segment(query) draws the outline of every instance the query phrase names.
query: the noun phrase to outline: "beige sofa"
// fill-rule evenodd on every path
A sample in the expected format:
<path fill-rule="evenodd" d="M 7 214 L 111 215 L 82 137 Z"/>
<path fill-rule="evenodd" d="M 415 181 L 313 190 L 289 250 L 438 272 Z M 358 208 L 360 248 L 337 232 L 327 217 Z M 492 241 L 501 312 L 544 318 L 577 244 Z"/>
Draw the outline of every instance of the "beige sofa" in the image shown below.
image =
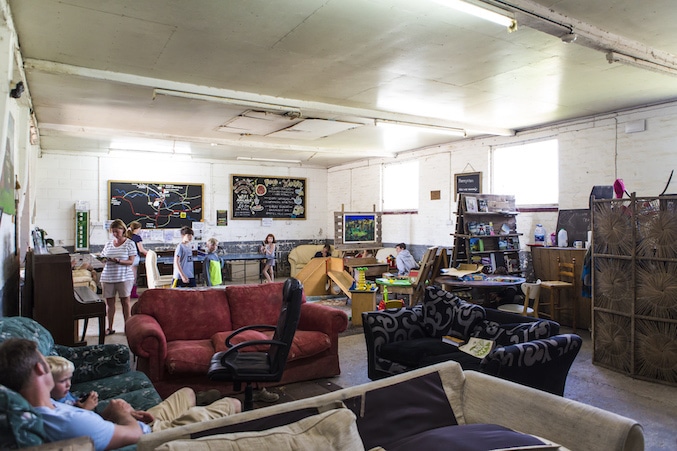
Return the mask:
<path fill-rule="evenodd" d="M 290 267 L 290 276 L 295 277 L 315 255 L 316 253 L 321 251 L 324 246 L 323 244 L 313 245 L 307 244 L 309 245 L 300 245 L 291 250 L 288 256 L 288 260 Z M 337 251 L 332 245 L 332 257 L 339 257 L 341 251 Z"/>
<path fill-rule="evenodd" d="M 143 436 L 138 444 L 138 451 L 153 450 L 251 449 L 344 449 L 398 449 L 412 449 L 407 440 L 414 440 L 415 448 L 426 447 L 422 439 L 441 440 L 453 450 L 453 440 L 468 439 L 466 431 L 494 424 L 537 437 L 546 443 L 554 443 L 561 446 L 551 449 L 585 451 L 639 451 L 644 449 L 643 428 L 635 421 L 601 409 L 473 371 L 463 371 L 456 362 L 445 362 L 384 379 L 314 397 L 255 410 L 216 420 L 185 426 Z M 347 408 L 336 408 L 339 400 Z M 498 440 L 506 440 L 502 434 Z M 509 436 L 514 432 L 504 431 Z"/>

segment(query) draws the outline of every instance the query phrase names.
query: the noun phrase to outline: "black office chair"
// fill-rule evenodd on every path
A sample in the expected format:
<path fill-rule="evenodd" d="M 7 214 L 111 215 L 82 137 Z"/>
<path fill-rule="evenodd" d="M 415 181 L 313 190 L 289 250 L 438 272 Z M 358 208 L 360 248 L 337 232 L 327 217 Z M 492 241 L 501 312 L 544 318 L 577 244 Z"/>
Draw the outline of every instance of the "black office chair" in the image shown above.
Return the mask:
<path fill-rule="evenodd" d="M 226 340 L 226 345 L 230 349 L 215 354 L 212 358 L 208 375 L 211 380 L 233 381 L 235 390 L 240 392 L 242 382 L 246 383 L 245 392 L 244 410 L 253 410 L 253 382 L 279 382 L 282 376 L 293 338 L 299 322 L 303 290 L 303 285 L 296 279 L 290 278 L 284 283 L 282 304 L 277 326 L 269 325 L 251 325 L 243 327 L 233 332 Z M 231 345 L 231 341 L 237 334 L 250 329 L 261 329 L 276 330 L 271 340 L 253 340 Z M 271 345 L 266 352 L 240 352 L 243 348 L 266 344 Z"/>

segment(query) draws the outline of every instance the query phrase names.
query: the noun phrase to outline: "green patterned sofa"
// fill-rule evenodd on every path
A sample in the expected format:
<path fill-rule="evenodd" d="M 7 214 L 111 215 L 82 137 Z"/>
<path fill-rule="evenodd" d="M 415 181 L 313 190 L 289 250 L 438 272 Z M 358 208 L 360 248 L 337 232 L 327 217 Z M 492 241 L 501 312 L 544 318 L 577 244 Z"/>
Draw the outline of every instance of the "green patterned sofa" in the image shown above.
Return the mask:
<path fill-rule="evenodd" d="M 122 398 L 129 402 L 134 408 L 144 410 L 156 405 L 162 400 L 145 373 L 131 370 L 129 347 L 117 344 L 110 344 L 76 347 L 69 347 L 55 344 L 51 334 L 43 326 L 31 319 L 20 317 L 0 317 L 0 343 L 9 338 L 27 338 L 37 342 L 39 350 L 45 355 L 59 355 L 72 361 L 75 366 L 71 391 L 78 394 L 83 394 L 93 390 L 97 391 L 101 400 L 96 410 L 100 412 L 112 398 Z M 42 419 L 33 410 L 21 395 L 0 385 L 0 449 L 12 449 L 43 444 Z"/>

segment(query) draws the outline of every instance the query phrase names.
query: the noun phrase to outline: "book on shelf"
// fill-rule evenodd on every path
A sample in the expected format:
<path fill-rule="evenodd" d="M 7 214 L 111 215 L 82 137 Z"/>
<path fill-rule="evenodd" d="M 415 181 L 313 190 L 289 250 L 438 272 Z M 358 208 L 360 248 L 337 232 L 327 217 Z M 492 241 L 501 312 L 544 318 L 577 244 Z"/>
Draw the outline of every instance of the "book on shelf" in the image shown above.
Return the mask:
<path fill-rule="evenodd" d="M 478 212 L 478 208 L 477 197 L 467 196 L 465 197 L 466 207 L 466 211 L 471 212 Z"/>
<path fill-rule="evenodd" d="M 459 346 L 459 350 L 478 358 L 483 358 L 491 352 L 494 346 L 494 341 L 475 337 L 471 337 L 467 342 Z"/>
<path fill-rule="evenodd" d="M 443 342 L 457 347 L 462 345 L 465 344 L 465 340 L 455 337 L 448 335 L 446 335 L 441 338 Z"/>

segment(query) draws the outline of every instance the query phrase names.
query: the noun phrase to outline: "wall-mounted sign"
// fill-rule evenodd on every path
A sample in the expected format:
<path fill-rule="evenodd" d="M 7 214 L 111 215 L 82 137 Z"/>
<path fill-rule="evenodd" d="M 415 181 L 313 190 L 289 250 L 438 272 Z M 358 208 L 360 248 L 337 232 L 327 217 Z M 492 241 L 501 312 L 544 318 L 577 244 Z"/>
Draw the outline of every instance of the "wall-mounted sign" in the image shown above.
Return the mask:
<path fill-rule="evenodd" d="M 464 173 L 454 174 L 454 179 L 455 181 L 454 186 L 455 194 L 455 198 L 460 194 L 474 193 L 477 194 L 481 193 L 481 172 L 468 172 Z"/>
<path fill-rule="evenodd" d="M 306 219 L 306 205 L 307 187 L 305 178 L 238 175 L 232 175 L 232 219 L 254 219 L 269 218 Z"/>

